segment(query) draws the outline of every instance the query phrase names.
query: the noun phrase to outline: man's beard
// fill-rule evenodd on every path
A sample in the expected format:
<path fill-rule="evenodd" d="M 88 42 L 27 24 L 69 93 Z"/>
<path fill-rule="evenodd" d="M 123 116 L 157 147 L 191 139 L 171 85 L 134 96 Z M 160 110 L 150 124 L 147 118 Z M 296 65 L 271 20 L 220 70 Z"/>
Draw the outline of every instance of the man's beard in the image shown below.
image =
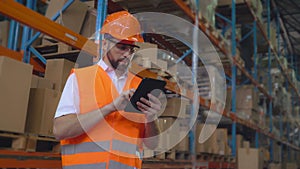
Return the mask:
<path fill-rule="evenodd" d="M 110 56 L 111 56 L 110 52 L 108 52 L 108 56 L 107 57 L 111 65 L 114 69 L 119 71 L 123 71 L 127 70 L 127 68 L 129 64 L 130 60 L 127 58 L 120 59 L 116 60 L 117 61 L 112 60 Z M 121 61 L 125 61 L 128 63 L 124 64 L 120 64 Z"/>

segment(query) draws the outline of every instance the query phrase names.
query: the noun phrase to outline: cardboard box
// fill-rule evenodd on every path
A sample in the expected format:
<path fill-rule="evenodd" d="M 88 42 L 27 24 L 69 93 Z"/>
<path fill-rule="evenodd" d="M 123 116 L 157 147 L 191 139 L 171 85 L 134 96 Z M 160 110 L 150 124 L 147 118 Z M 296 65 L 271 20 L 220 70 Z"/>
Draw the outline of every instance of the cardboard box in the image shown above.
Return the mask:
<path fill-rule="evenodd" d="M 0 46 L 7 47 L 7 44 L 9 32 L 10 22 L 8 21 L 1 21 L 0 24 L 0 29 L 1 27 L 0 32 Z"/>
<path fill-rule="evenodd" d="M 54 89 L 60 91 L 62 91 L 67 80 L 67 79 L 69 76 L 72 68 L 74 68 L 74 62 L 69 61 L 65 59 L 50 59 L 52 60 L 47 60 L 45 75 L 45 78 L 48 79 L 54 83 Z"/>
<path fill-rule="evenodd" d="M 81 32 L 80 34 L 88 38 L 91 37 L 93 37 L 95 32 L 96 24 L 96 9 L 93 8 L 88 10 L 82 26 Z"/>
<path fill-rule="evenodd" d="M 163 60 L 159 59 L 157 59 L 157 62 L 154 67 L 159 69 L 160 70 L 166 71 L 168 66 L 167 62 Z"/>
<path fill-rule="evenodd" d="M 263 158 L 261 158 L 263 153 L 260 149 L 250 148 L 240 148 L 239 150 L 238 148 L 237 161 L 238 169 L 263 169 Z"/>
<path fill-rule="evenodd" d="M 196 124 L 196 135 L 195 139 L 196 143 L 196 152 L 199 153 L 209 153 L 218 154 L 218 147 L 217 140 L 216 125 L 208 124 L 203 125 L 205 124 L 199 123 L 201 124 Z M 205 129 L 204 127 L 205 125 Z M 204 134 L 201 134 L 202 133 Z"/>
<path fill-rule="evenodd" d="M 62 13 L 62 17 L 60 17 L 55 21 L 66 27 L 70 29 L 76 33 L 80 33 L 88 8 L 88 7 L 85 3 L 78 1 L 80 0 L 76 0 Z M 45 17 L 52 18 L 55 14 L 61 10 L 66 1 L 67 0 L 51 0 L 46 11 Z"/>
<path fill-rule="evenodd" d="M 218 154 L 222 155 L 226 155 L 226 151 L 228 144 L 228 140 L 227 129 L 222 128 L 218 128 L 216 131 L 217 137 L 218 150 Z"/>
<path fill-rule="evenodd" d="M 161 117 L 157 119 L 157 124 L 160 131 L 159 142 L 159 144 L 156 150 L 169 150 L 171 149 L 179 151 L 188 151 L 189 149 L 188 128 L 189 124 L 189 120 L 187 119 L 176 118 L 170 117 Z"/>
<path fill-rule="evenodd" d="M 24 132 L 28 102 L 31 83 L 31 79 L 33 67 L 32 66 L 10 58 L 2 56 L 0 56 L 0 108 L 1 106 L 0 113 L 1 117 L 0 124 L 0 130 L 3 131 L 22 133 Z"/>
<path fill-rule="evenodd" d="M 180 119 L 178 118 L 176 119 L 180 121 L 179 132 L 178 130 L 179 134 L 179 138 L 182 140 L 174 147 L 175 150 L 180 151 L 189 151 L 189 137 L 188 133 L 189 127 L 189 120 L 188 118 Z M 177 136 L 178 138 L 178 135 Z"/>
<path fill-rule="evenodd" d="M 56 113 L 57 106 L 59 102 L 61 94 L 61 92 L 45 88 L 44 89 L 38 88 L 34 89 L 30 89 L 30 96 L 27 115 L 26 124 L 26 132 L 31 133 L 47 136 L 53 136 L 53 122 L 55 111 Z"/>
<path fill-rule="evenodd" d="M 31 86 L 30 88 L 38 88 L 38 82 L 40 77 L 35 75 L 32 75 Z"/>
<path fill-rule="evenodd" d="M 236 143 L 237 149 L 244 147 L 243 146 L 243 136 L 238 134 L 236 136 Z"/>
<path fill-rule="evenodd" d="M 38 87 L 36 88 L 43 88 L 54 89 L 54 83 L 50 80 L 46 78 L 39 78 L 38 83 Z"/>
<path fill-rule="evenodd" d="M 243 148 L 250 148 L 250 142 L 248 141 L 243 141 Z"/>
<path fill-rule="evenodd" d="M 31 86 L 31 88 L 43 88 L 54 89 L 54 84 L 51 80 L 44 78 L 34 75 L 32 75 Z"/>
<path fill-rule="evenodd" d="M 282 150 L 281 152 L 281 146 L 275 143 L 273 145 L 273 162 L 282 162 L 281 155 Z"/>
<path fill-rule="evenodd" d="M 298 167 L 296 163 L 286 163 L 286 169 L 298 169 Z"/>
<path fill-rule="evenodd" d="M 187 117 L 187 106 L 190 106 L 189 100 L 186 99 L 182 97 L 178 98 L 169 98 L 167 99 L 167 103 L 166 107 L 164 111 L 160 116 L 161 117 L 174 117 L 183 118 Z"/>
<path fill-rule="evenodd" d="M 252 112 L 258 112 L 258 104 L 259 96 L 257 91 L 256 93 L 254 86 L 250 85 L 245 85 L 238 88 L 237 87 L 236 96 L 236 108 L 237 116 L 244 119 L 250 119 L 252 115 Z"/>
<path fill-rule="evenodd" d="M 254 86 L 252 85 L 245 85 L 238 88 L 237 87 L 236 96 L 236 105 L 237 109 L 252 109 L 256 110 L 258 107 L 258 101 L 259 95 L 258 97 L 258 92 L 256 92 Z"/>
<path fill-rule="evenodd" d="M 281 164 L 282 163 L 270 163 L 268 167 L 268 169 L 282 169 Z"/>
<path fill-rule="evenodd" d="M 159 141 L 158 145 L 156 149 L 159 150 L 168 150 L 174 146 L 175 146 L 175 144 L 174 142 L 178 136 L 179 135 L 173 134 L 175 133 L 171 131 L 173 130 L 177 132 L 178 132 L 178 128 L 174 128 L 176 127 L 173 125 L 176 119 L 171 117 L 165 117 L 163 118 L 159 118 L 157 121 L 157 125 L 160 131 Z M 173 142 L 173 146 L 172 144 Z"/>
<path fill-rule="evenodd" d="M 141 43 L 136 42 L 136 45 L 140 47 L 136 52 L 134 59 L 134 60 L 136 59 L 141 61 L 143 60 L 147 60 L 145 61 L 149 60 L 151 62 L 149 63 L 157 64 L 157 59 L 158 49 L 156 44 L 148 43 L 147 42 Z M 145 59 L 146 58 L 148 59 Z"/>

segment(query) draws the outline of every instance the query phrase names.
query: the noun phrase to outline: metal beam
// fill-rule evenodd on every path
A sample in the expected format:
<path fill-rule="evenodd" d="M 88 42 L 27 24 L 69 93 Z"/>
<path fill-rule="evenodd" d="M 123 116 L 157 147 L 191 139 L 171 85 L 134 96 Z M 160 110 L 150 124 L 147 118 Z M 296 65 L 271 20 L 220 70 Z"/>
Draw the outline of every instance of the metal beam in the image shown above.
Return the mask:
<path fill-rule="evenodd" d="M 11 0 L 0 0 L 0 13 L 26 25 L 41 32 L 46 34 L 75 48 L 84 50 L 93 56 L 97 56 L 97 47 L 95 43 L 80 35 L 66 28 L 59 24 L 54 22 L 40 14 L 36 12 L 31 10 L 20 4 Z"/>

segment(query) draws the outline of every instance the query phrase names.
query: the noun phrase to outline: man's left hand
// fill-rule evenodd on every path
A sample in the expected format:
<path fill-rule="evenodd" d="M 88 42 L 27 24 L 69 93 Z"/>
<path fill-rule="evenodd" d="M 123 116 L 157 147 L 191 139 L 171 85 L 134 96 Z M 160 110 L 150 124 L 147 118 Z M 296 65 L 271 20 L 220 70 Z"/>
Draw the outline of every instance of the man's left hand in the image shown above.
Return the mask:
<path fill-rule="evenodd" d="M 161 110 L 162 106 L 161 102 L 158 98 L 153 95 L 149 93 L 147 96 L 148 96 L 149 100 L 145 99 L 146 98 L 141 98 L 140 101 L 137 102 L 138 109 L 142 111 L 142 112 L 146 114 L 146 122 L 150 122 L 154 120 L 156 120 L 155 119 L 157 115 Z"/>

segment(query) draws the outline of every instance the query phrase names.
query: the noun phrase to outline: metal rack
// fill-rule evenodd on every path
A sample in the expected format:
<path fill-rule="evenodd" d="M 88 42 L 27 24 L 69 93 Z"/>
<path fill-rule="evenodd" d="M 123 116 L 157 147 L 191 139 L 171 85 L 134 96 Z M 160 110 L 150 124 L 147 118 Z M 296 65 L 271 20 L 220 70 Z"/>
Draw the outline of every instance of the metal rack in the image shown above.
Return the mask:
<path fill-rule="evenodd" d="M 212 32 L 207 31 L 207 29 L 203 23 L 199 23 L 199 27 L 202 31 L 206 33 L 207 35 L 212 41 L 220 50 L 220 51 L 233 60 L 232 73 L 231 81 L 232 83 L 232 112 L 230 116 L 233 121 L 232 128 L 232 155 L 235 156 L 235 143 L 236 123 L 238 123 L 248 127 L 256 131 L 255 137 L 256 142 L 255 144 L 257 148 L 259 146 L 258 139 L 258 133 L 261 133 L 270 138 L 271 138 L 271 145 L 272 145 L 273 140 L 276 141 L 281 142 L 281 144 L 295 149 L 299 151 L 299 145 L 294 145 L 289 143 L 289 141 L 285 141 L 279 138 L 276 138 L 272 133 L 272 122 L 270 119 L 270 131 L 263 130 L 254 124 L 250 123 L 245 120 L 236 117 L 235 113 L 235 105 L 236 101 L 235 99 L 236 77 L 236 67 L 249 78 L 254 85 L 270 100 L 272 100 L 272 89 L 268 91 L 262 87 L 257 81 L 256 74 L 257 63 L 254 63 L 254 74 L 253 76 L 248 73 L 247 70 L 236 62 L 234 62 L 234 58 L 236 49 L 236 42 L 235 33 L 232 33 L 231 42 L 231 54 L 227 52 L 221 44 L 217 41 Z M 255 15 L 254 11 L 251 8 L 249 2 L 245 1 L 245 3 L 249 9 L 250 15 L 253 19 L 253 25 L 254 45 L 254 58 L 258 57 L 257 56 L 257 46 L 256 39 L 257 27 L 262 33 L 266 40 L 267 39 L 268 43 L 269 73 L 270 71 L 270 60 L 271 52 L 274 53 L 275 57 L 278 62 L 285 77 L 286 77 L 289 84 L 293 89 L 299 98 L 299 94 L 295 86 L 290 79 L 287 74 L 282 64 L 279 59 L 276 49 L 271 45 L 270 38 L 270 31 L 269 25 L 267 34 L 264 31 L 260 22 Z M 231 20 L 221 15 L 217 15 L 231 24 L 232 32 L 235 32 L 236 22 L 236 12 L 235 1 L 233 0 L 231 8 Z M 190 18 L 194 19 L 195 15 L 183 1 L 179 0 L 173 0 L 177 5 L 183 9 Z M 267 6 L 268 10 L 268 26 L 270 23 L 270 0 L 268 0 Z M 269 112 L 267 112 L 272 120 L 272 102 L 269 102 Z M 270 146 L 271 155 L 273 151 L 272 146 Z M 271 84 L 271 79 L 269 79 L 269 84 Z M 271 162 L 273 157 L 271 156 Z"/>
<path fill-rule="evenodd" d="M 232 103 L 232 112 L 218 112 L 216 106 L 212 105 L 213 109 L 224 116 L 231 119 L 233 121 L 232 128 L 232 157 L 236 156 L 236 124 L 240 124 L 256 131 L 255 138 L 257 147 L 259 146 L 258 137 L 259 132 L 273 140 L 281 143 L 281 144 L 298 151 L 300 150 L 299 145 L 290 144 L 290 136 L 287 141 L 272 134 L 272 119 L 270 125 L 270 130 L 266 130 L 262 129 L 255 124 L 246 120 L 237 117 L 236 113 L 236 92 L 236 83 L 237 69 L 239 69 L 252 83 L 260 91 L 270 100 L 272 100 L 272 90 L 268 91 L 258 83 L 256 73 L 256 62 L 255 64 L 254 75 L 252 75 L 241 65 L 236 61 L 236 38 L 234 33 L 232 33 L 231 41 L 232 39 L 231 53 L 226 49 L 224 45 L 220 43 L 218 39 L 200 20 L 199 23 L 199 27 L 209 38 L 216 47 L 232 61 L 233 65 L 231 69 Z M 14 1 L 10 1 L 0 0 L 0 13 L 43 33 L 55 38 L 75 48 L 83 50 L 93 56 L 97 56 L 97 47 L 95 43 L 80 35 L 79 35 L 33 11 Z M 267 33 L 265 33 L 260 22 L 256 17 L 248 2 L 246 0 L 245 3 L 249 9 L 250 13 L 253 18 L 254 53 L 254 57 L 257 57 L 256 34 L 258 28 L 261 31 L 263 35 L 268 41 L 269 71 L 270 69 L 270 59 L 272 53 L 278 62 L 289 84 L 299 98 L 300 96 L 295 86 L 292 82 L 282 64 L 279 60 L 278 53 L 269 40 L 270 38 L 270 28 Z M 32 153 L 1 151 L 0 165 L 3 160 L 10 160 L 17 155 L 23 157 L 28 156 L 39 156 L 38 160 L 42 160 L 40 158 L 50 156 L 54 158 L 56 162 L 50 167 L 59 167 L 58 160 L 59 162 L 58 155 L 38 153 L 30 154 Z M 187 16 L 193 20 L 196 18 L 195 15 L 189 7 L 181 0 L 173 0 L 175 4 L 185 12 Z M 2 47 L 0 47 L 0 52 L 11 53 L 10 55 L 15 57 L 15 59 L 29 62 L 28 54 L 26 54 L 24 58 L 21 53 L 12 51 Z M 167 88 L 171 91 L 181 94 L 191 99 L 193 98 L 193 91 L 187 91 L 187 93 L 181 93 L 174 83 L 168 81 Z M 231 20 L 227 19 L 230 23 L 232 28 L 232 32 L 235 32 L 236 22 L 236 13 L 235 0 L 232 0 Z M 140 71 L 140 67 L 134 64 L 132 71 L 140 72 L 140 76 L 156 77 L 157 75 L 153 73 L 145 71 Z M 44 72 L 44 66 L 30 57 L 30 63 L 34 65 L 34 69 L 39 72 Z M 39 167 L 49 167 L 51 163 L 45 162 L 48 158 L 44 158 L 45 161 L 38 161 Z M 105 9 L 106 5 L 111 3 L 110 1 L 99 4 L 103 1 L 99 1 L 98 10 Z M 208 107 L 212 104 L 201 98 L 199 98 L 200 105 Z M 270 23 L 270 10 L 271 0 L 267 0 L 268 10 L 268 26 Z M 272 117 L 272 102 L 269 102 L 269 112 L 270 120 Z M 19 166 L 19 161 L 14 160 L 10 161 L 10 164 L 17 164 L 13 167 Z M 15 50 L 13 46 L 13 37 L 11 37 L 10 48 Z M 96 18 L 103 19 L 106 12 Z M 34 162 L 29 160 L 27 167 L 32 167 L 29 163 Z M 210 165 L 217 167 L 218 163 Z M 283 136 L 282 129 L 279 135 Z M 26 167 L 23 162 L 21 167 Z M 14 26 L 16 32 L 18 26 Z M 29 49 L 23 48 L 23 52 Z M 3 167 L 12 167 L 11 165 L 9 166 L 0 166 Z M 272 145 L 270 151 L 272 155 Z M 36 22 L 37 19 L 41 22 Z M 101 27 L 101 24 L 96 27 Z M 31 38 L 24 38 L 28 40 Z M 4 157 L 5 156 L 2 154 L 9 155 Z M 17 24 L 18 23 L 11 23 L 17 25 Z M 26 31 L 30 34 L 30 31 Z M 152 164 L 146 164 L 150 166 Z"/>

